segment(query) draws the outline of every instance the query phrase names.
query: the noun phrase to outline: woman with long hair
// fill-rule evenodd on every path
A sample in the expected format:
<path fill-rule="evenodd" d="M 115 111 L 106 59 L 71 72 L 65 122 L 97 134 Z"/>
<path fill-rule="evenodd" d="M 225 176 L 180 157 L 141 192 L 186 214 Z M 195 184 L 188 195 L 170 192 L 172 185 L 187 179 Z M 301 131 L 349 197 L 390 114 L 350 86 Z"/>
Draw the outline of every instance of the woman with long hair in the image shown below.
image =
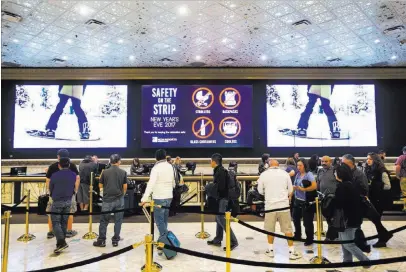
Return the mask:
<path fill-rule="evenodd" d="M 141 166 L 140 162 L 138 158 L 134 158 L 132 164 L 131 163 L 130 174 L 132 175 L 136 175 L 136 169 L 140 168 Z"/>
<path fill-rule="evenodd" d="M 337 188 L 335 194 L 335 208 L 342 211 L 341 216 L 345 224 L 342 224 L 338 230 L 339 240 L 343 241 L 348 240 L 354 240 L 356 231 L 360 226 L 362 222 L 362 215 L 361 208 L 359 204 L 359 194 L 352 183 L 353 175 L 351 170 L 347 164 L 341 164 L 335 170 L 335 175 L 338 182 Z M 368 261 L 369 259 L 355 243 L 341 244 L 343 255 L 343 262 L 353 262 L 353 254 L 359 261 Z M 338 221 L 338 218 L 334 218 Z"/>
<path fill-rule="evenodd" d="M 295 227 L 295 238 L 301 238 L 301 220 L 303 217 L 303 224 L 305 228 L 306 238 L 305 246 L 309 246 L 313 244 L 314 236 L 314 228 L 313 221 L 315 210 L 315 205 L 307 205 L 314 199 L 310 199 L 310 193 L 316 191 L 317 185 L 313 174 L 309 170 L 307 163 L 304 158 L 300 158 L 297 162 L 297 167 L 299 171 L 295 179 L 293 188 L 295 197 L 293 205 L 293 219 Z"/>

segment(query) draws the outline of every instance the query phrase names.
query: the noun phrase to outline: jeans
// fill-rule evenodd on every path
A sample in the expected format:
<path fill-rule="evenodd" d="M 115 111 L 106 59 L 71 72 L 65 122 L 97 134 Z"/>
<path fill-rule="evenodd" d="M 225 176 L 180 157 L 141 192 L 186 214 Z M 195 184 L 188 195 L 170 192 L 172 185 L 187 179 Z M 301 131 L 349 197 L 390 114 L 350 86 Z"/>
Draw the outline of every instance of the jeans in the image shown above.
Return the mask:
<path fill-rule="evenodd" d="M 120 198 L 112 202 L 103 202 L 102 205 L 102 212 L 112 211 L 124 209 L 124 197 L 120 197 Z M 98 240 L 105 241 L 106 239 L 107 227 L 109 223 L 110 215 L 111 214 L 102 214 L 100 218 L 99 233 L 99 235 Z M 117 243 L 120 239 L 121 226 L 123 221 L 124 212 L 117 212 L 119 213 L 114 213 L 115 220 L 114 231 L 114 236 L 112 237 L 112 241 L 117 241 Z"/>
<path fill-rule="evenodd" d="M 88 129 L 85 125 L 88 121 L 86 116 L 82 108 L 81 107 L 81 100 L 73 97 L 68 96 L 63 94 L 59 94 L 59 96 L 60 100 L 55 109 L 54 113 L 51 115 L 47 125 L 46 124 L 46 129 L 52 130 L 56 130 L 57 128 L 57 124 L 61 115 L 62 115 L 64 109 L 69 99 L 70 98 L 72 102 L 72 107 L 78 119 L 78 121 L 79 131 L 82 133 L 87 131 Z"/>
<path fill-rule="evenodd" d="M 363 253 L 361 249 L 354 244 L 356 243 L 351 243 L 349 244 L 342 244 L 343 258 L 343 262 L 352 262 L 353 260 L 353 255 L 360 261 L 367 261 L 369 260 L 367 256 Z M 348 228 L 343 232 L 339 232 L 339 240 L 343 241 L 344 240 L 354 240 L 355 238 L 355 234 L 356 228 Z"/>
<path fill-rule="evenodd" d="M 65 238 L 67 231 L 67 224 L 69 216 L 70 215 L 68 215 L 51 214 L 51 218 L 54 234 L 55 232 L 56 239 L 57 241 L 57 245 L 61 245 L 65 242 Z M 51 212 L 60 213 L 69 213 L 71 208 L 71 200 L 66 200 L 68 201 L 54 201 L 52 204 L 51 208 Z"/>
<path fill-rule="evenodd" d="M 214 242 L 219 243 L 223 240 L 223 230 L 225 233 L 226 229 L 226 226 L 225 215 L 216 215 L 216 235 L 213 240 Z M 229 200 L 227 199 L 220 199 L 219 202 L 219 208 L 218 212 L 221 213 L 226 213 L 224 212 L 231 210 L 229 209 L 228 208 L 228 204 Z M 238 242 L 236 237 L 230 226 L 231 234 L 230 232 L 231 241 L 231 245 L 238 245 Z"/>
<path fill-rule="evenodd" d="M 301 220 L 303 216 L 303 224 L 305 228 L 306 238 L 307 242 L 312 243 L 314 239 L 314 228 L 313 221 L 315 212 L 315 208 L 314 205 L 307 207 L 305 204 L 305 202 L 297 199 L 295 199 L 293 206 L 293 218 L 295 229 L 295 236 L 297 237 L 301 237 Z"/>
<path fill-rule="evenodd" d="M 301 115 L 300 119 L 298 123 L 298 128 L 307 129 L 310 117 L 313 112 L 313 109 L 317 101 L 317 99 L 320 99 L 322 108 L 327 117 L 331 133 L 332 132 L 333 132 L 337 126 L 337 119 L 335 114 L 330 105 L 330 100 L 322 97 L 320 97 L 314 94 L 308 93 L 308 97 L 309 99 L 305 109 Z"/>
<path fill-rule="evenodd" d="M 168 225 L 169 209 L 161 208 L 155 208 L 154 211 L 154 217 L 155 223 L 159 231 L 160 236 L 164 235 L 169 232 L 168 231 Z M 171 205 L 172 199 L 154 199 L 155 204 L 158 205 L 169 207 Z"/>

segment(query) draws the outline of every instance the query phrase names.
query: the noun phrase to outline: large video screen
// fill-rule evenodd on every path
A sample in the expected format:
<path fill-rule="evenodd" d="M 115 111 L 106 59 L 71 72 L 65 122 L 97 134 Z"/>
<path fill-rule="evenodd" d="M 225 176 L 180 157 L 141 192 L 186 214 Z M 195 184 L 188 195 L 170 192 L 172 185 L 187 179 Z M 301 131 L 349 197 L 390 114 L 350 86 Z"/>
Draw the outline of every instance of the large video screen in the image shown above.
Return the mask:
<path fill-rule="evenodd" d="M 195 85 L 143 85 L 142 90 L 142 147 L 147 148 L 163 147 L 167 148 L 184 147 L 252 147 L 252 86 L 246 85 L 238 85 L 234 86 L 220 85 L 199 86 Z"/>
<path fill-rule="evenodd" d="M 127 85 L 16 85 L 14 132 L 14 148 L 110 148 L 127 147 Z"/>
<path fill-rule="evenodd" d="M 357 85 L 338 84 L 334 85 L 266 85 L 267 127 L 267 146 L 272 147 L 315 147 L 348 146 L 354 147 L 369 146 L 377 146 L 377 137 L 375 107 L 375 85 Z"/>

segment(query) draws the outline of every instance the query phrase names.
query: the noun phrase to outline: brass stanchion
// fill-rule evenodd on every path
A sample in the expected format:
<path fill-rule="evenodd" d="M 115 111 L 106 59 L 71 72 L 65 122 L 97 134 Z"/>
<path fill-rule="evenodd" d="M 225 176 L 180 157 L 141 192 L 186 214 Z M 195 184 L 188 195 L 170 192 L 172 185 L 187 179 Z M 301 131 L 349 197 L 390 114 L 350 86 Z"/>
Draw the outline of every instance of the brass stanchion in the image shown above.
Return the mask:
<path fill-rule="evenodd" d="M 89 232 L 85 234 L 82 238 L 86 240 L 92 240 L 97 238 L 98 236 L 98 234 L 92 231 L 92 214 L 91 214 L 93 211 L 93 188 L 94 174 L 92 171 L 91 176 L 89 191 L 89 213 L 90 211 L 89 218 Z"/>
<path fill-rule="evenodd" d="M 26 210 L 26 215 L 25 230 L 25 234 L 24 234 L 17 239 L 17 241 L 27 242 L 32 240 L 36 238 L 35 236 L 29 233 L 29 218 L 30 200 L 30 191 L 29 189 L 27 193 Z"/>
<path fill-rule="evenodd" d="M 2 271 L 7 272 L 8 260 L 9 241 L 10 225 L 10 221 L 11 213 L 10 211 L 6 211 L 5 213 L 4 211 L 5 227 L 4 233 L 3 252 L 2 267 Z"/>
<path fill-rule="evenodd" d="M 231 228 L 230 224 L 231 218 L 231 212 L 227 212 L 225 213 L 226 225 L 226 257 L 229 258 L 231 257 Z M 228 261 L 226 264 L 226 272 L 230 272 L 231 270 L 231 265 Z"/>
<path fill-rule="evenodd" d="M 201 203 L 200 204 L 202 213 L 200 217 L 201 217 L 201 231 L 195 235 L 196 238 L 201 239 L 206 239 L 210 237 L 210 234 L 204 230 L 204 213 L 203 215 L 204 209 L 204 193 L 205 189 L 203 185 L 203 175 L 201 172 L 200 187 L 200 199 Z"/>
<path fill-rule="evenodd" d="M 153 262 L 153 252 L 154 228 L 154 208 L 155 204 L 153 199 L 151 199 L 150 204 L 150 217 L 146 217 L 149 218 L 150 224 L 150 234 L 145 237 L 146 249 L 146 263 L 141 269 L 141 271 L 146 272 L 150 272 L 161 271 L 162 267 L 159 263 Z"/>
<path fill-rule="evenodd" d="M 317 197 L 315 201 L 316 203 L 316 210 L 317 230 L 317 239 L 320 240 L 321 240 L 321 236 L 322 220 L 320 208 L 319 203 L 319 198 Z M 317 256 L 314 257 L 309 261 L 313 264 L 327 264 L 331 263 L 328 259 L 322 256 L 322 245 L 320 244 L 317 245 L 318 251 L 318 252 Z"/>

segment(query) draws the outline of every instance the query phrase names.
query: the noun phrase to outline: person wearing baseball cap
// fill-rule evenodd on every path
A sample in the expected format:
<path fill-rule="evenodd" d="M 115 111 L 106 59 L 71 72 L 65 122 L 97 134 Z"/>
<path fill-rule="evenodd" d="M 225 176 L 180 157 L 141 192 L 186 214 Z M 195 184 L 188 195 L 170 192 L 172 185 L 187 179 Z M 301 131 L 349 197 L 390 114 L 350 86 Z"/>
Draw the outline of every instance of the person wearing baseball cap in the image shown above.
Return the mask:
<path fill-rule="evenodd" d="M 404 153 L 400 156 L 399 156 L 395 164 L 396 168 L 396 175 L 397 177 L 400 181 L 401 191 L 404 203 L 403 212 L 406 212 L 406 147 L 405 145 L 402 149 L 402 153 Z"/>
<path fill-rule="evenodd" d="M 69 158 L 69 153 L 67 149 L 61 149 L 57 151 L 57 157 L 58 161 L 54 163 L 49 166 L 46 175 L 46 183 L 47 193 L 51 192 L 49 186 L 52 175 L 60 170 L 59 163 L 62 158 Z M 76 236 L 78 232 L 72 229 L 73 221 L 73 215 L 69 216 L 67 229 L 66 238 L 70 238 Z M 75 173 L 77 182 L 80 182 L 79 172 L 75 164 L 69 161 L 68 169 Z M 47 234 L 47 238 L 50 239 L 54 238 L 55 236 L 52 225 L 51 217 L 49 215 L 48 220 L 49 231 Z M 70 213 L 74 213 L 77 209 L 76 202 L 76 196 L 74 193 L 72 197 Z M 46 211 L 49 212 L 51 211 L 52 202 L 52 198 L 50 197 Z"/>

